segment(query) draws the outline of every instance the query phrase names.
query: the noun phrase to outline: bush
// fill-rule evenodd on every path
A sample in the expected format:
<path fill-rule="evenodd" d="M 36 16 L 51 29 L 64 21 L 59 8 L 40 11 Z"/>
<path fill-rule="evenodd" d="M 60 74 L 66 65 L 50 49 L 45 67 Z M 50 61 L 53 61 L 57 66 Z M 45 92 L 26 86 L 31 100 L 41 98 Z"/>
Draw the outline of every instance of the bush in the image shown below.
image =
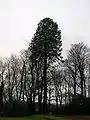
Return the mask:
<path fill-rule="evenodd" d="M 12 102 L 8 102 L 4 103 L 3 112 L 4 116 L 17 117 L 22 117 L 20 116 L 24 117 L 22 116 L 27 116 L 27 109 L 28 111 L 27 107 L 28 109 L 27 104 L 26 102 L 13 100 Z"/>
<path fill-rule="evenodd" d="M 73 99 L 72 100 L 69 104 L 68 104 L 61 107 L 57 109 L 55 109 L 53 110 L 53 114 L 58 114 L 71 115 L 90 115 L 90 98 L 83 98 L 85 97 L 82 98 L 81 96 L 77 96 Z"/>

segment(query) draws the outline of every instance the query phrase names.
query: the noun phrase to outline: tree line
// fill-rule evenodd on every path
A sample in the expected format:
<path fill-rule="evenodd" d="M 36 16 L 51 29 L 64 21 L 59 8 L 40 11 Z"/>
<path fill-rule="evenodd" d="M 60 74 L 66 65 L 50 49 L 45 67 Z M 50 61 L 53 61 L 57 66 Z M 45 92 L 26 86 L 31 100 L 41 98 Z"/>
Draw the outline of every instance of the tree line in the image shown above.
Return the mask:
<path fill-rule="evenodd" d="M 42 113 L 45 114 L 51 113 L 52 109 L 58 110 L 60 108 L 69 104 L 74 100 L 75 100 L 80 97 L 81 99 L 90 97 L 90 62 L 90 50 L 87 45 L 86 45 L 82 42 L 76 44 L 72 44 L 70 49 L 69 49 L 67 54 L 67 58 L 65 60 L 62 56 L 62 47 L 61 30 L 59 30 L 57 23 L 52 20 L 53 19 L 47 18 L 45 18 L 39 22 L 36 32 L 33 37 L 26 50 L 23 50 L 19 56 L 15 55 L 11 55 L 11 57 L 9 58 L 0 59 L 0 80 L 1 84 L 0 89 L 0 113 L 2 114 L 4 110 L 5 103 L 9 103 L 9 107 L 10 106 L 12 102 L 13 107 L 11 108 L 15 108 L 15 104 L 13 101 L 23 102 L 27 104 L 28 112 L 27 110 L 28 115 L 33 115 L 37 110 L 40 115 Z M 79 104 L 83 104 L 81 100 Z M 37 102 L 37 107 L 36 105 Z"/>

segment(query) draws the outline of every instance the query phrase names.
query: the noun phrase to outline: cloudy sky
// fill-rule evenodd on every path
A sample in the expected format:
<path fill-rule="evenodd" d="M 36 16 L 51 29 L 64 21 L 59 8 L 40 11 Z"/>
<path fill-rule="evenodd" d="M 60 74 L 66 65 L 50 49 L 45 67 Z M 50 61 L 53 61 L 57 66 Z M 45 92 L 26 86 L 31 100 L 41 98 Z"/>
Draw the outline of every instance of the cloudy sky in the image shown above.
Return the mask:
<path fill-rule="evenodd" d="M 8 57 L 13 53 L 15 54 L 20 52 L 22 49 L 27 48 L 28 42 L 26 41 L 30 41 L 32 37 L 36 30 L 38 22 L 42 19 L 46 17 L 50 17 L 51 18 L 56 22 L 57 22 L 59 26 L 59 30 L 60 28 L 62 33 L 63 49 L 63 55 L 66 56 L 66 53 L 69 48 L 70 48 L 70 44 L 75 43 L 82 41 L 84 41 L 90 48 L 90 0 L 0 0 L 0 56 L 5 57 L 7 56 Z"/>

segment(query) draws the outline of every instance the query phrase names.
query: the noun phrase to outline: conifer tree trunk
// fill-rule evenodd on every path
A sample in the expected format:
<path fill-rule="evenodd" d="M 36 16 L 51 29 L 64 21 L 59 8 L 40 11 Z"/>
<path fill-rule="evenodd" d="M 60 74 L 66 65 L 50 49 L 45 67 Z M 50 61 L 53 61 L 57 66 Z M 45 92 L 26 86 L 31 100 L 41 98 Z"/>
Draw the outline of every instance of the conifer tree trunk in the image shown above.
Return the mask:
<path fill-rule="evenodd" d="M 44 76 L 44 79 L 43 77 L 44 81 L 43 80 L 44 83 L 44 93 L 43 106 L 43 111 L 46 115 L 47 111 L 47 55 L 46 51 L 44 51 L 45 53 L 44 66 L 44 74 L 43 72 Z M 45 45 L 45 47 L 46 47 L 46 46 Z"/>

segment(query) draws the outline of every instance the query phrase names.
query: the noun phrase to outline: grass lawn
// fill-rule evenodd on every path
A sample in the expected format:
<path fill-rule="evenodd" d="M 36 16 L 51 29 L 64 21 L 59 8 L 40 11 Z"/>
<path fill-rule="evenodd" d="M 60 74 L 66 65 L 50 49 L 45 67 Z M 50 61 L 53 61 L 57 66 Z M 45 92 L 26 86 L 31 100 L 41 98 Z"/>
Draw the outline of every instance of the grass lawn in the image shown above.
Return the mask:
<path fill-rule="evenodd" d="M 35 116 L 27 117 L 21 117 L 19 118 L 15 117 L 17 118 L 13 117 L 11 118 L 7 117 L 3 118 L 5 117 L 0 118 L 0 120 L 90 120 L 90 117 L 86 116 L 75 116 L 69 117 L 71 116 L 64 118 L 66 117 L 59 117 L 51 116 L 37 115 L 33 115 Z"/>
<path fill-rule="evenodd" d="M 42 116 L 36 115 L 35 116 L 27 117 L 17 118 L 11 117 L 13 118 L 6 118 L 8 117 L 4 118 L 5 117 L 1 118 L 0 119 L 1 120 L 69 120 L 71 119 L 66 119 L 62 117 L 61 118 L 59 117 L 50 116 L 46 116 L 40 115 Z"/>

